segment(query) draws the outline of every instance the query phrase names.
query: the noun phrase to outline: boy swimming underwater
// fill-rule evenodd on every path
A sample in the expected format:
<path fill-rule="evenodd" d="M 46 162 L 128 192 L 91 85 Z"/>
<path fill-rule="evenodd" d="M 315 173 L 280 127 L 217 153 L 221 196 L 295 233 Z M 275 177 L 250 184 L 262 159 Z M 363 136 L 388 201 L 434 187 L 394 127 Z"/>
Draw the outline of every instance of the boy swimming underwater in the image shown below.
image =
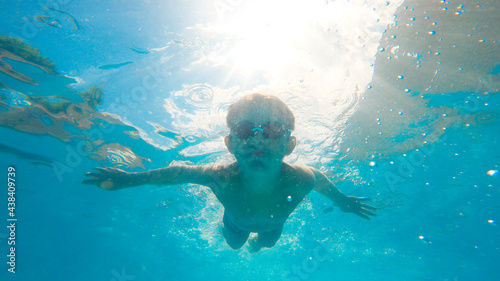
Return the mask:
<path fill-rule="evenodd" d="M 203 185 L 210 188 L 224 207 L 223 226 L 223 234 L 228 244 L 234 249 L 238 249 L 244 245 L 251 232 L 257 233 L 256 238 L 249 240 L 250 252 L 257 252 L 263 247 L 273 247 L 281 235 L 284 223 L 297 206 L 313 188 L 330 199 L 344 212 L 350 212 L 368 220 L 377 208 L 361 203 L 369 198 L 347 196 L 340 192 L 328 178 L 317 169 L 307 166 L 288 164 L 283 161 L 284 157 L 291 154 L 296 144 L 296 138 L 290 135 L 295 123 L 294 116 L 286 104 L 276 97 L 269 95 L 253 94 L 245 96 L 230 106 L 228 110 L 227 123 L 231 133 L 224 140 L 229 151 L 236 158 L 236 162 L 229 164 L 211 165 L 173 166 L 144 172 L 132 173 L 113 168 L 95 168 L 95 172 L 86 174 L 89 178 L 83 181 L 84 184 L 93 184 L 107 190 L 114 190 L 141 185 L 170 185 L 191 183 Z"/>

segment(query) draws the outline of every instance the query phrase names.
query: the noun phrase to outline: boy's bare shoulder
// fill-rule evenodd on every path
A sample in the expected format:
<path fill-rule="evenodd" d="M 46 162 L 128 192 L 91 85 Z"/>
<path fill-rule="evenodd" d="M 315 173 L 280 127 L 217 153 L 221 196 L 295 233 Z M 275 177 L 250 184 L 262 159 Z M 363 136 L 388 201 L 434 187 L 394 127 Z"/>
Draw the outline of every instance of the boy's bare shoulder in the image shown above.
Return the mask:
<path fill-rule="evenodd" d="M 210 179 L 208 185 L 211 187 L 223 188 L 227 186 L 232 178 L 234 178 L 237 172 L 237 167 L 235 163 L 229 164 L 222 164 L 204 165 L 198 166 L 204 171 L 200 172 L 206 176 L 206 177 Z"/>
<path fill-rule="evenodd" d="M 237 164 L 235 161 L 234 163 L 218 164 L 210 165 L 210 169 L 211 169 L 213 173 L 223 177 L 229 177 L 234 176 L 237 172 Z"/>
<path fill-rule="evenodd" d="M 313 172 L 309 166 L 302 165 L 298 165 L 283 163 L 283 175 L 290 181 L 296 183 L 296 185 L 313 188 L 315 180 L 315 176 Z"/>
<path fill-rule="evenodd" d="M 210 173 L 216 175 L 234 174 L 237 169 L 236 163 L 230 163 L 226 164 L 206 164 L 191 166 L 189 167 L 196 167 L 201 170 L 205 173 Z"/>

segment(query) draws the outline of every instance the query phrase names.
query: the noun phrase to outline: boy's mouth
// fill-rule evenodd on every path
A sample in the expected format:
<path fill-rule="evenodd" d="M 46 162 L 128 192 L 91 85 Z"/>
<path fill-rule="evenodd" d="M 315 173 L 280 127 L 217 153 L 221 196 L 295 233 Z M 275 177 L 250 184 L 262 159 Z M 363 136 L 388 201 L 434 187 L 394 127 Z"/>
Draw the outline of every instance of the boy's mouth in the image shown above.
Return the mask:
<path fill-rule="evenodd" d="M 255 157 L 261 157 L 266 155 L 267 154 L 263 151 L 259 149 L 256 149 L 252 151 L 252 155 Z"/>
<path fill-rule="evenodd" d="M 259 147 L 252 145 L 248 145 L 243 147 L 242 147 L 240 151 L 241 151 L 241 155 L 243 155 L 247 157 L 263 157 L 270 154 L 267 148 Z"/>

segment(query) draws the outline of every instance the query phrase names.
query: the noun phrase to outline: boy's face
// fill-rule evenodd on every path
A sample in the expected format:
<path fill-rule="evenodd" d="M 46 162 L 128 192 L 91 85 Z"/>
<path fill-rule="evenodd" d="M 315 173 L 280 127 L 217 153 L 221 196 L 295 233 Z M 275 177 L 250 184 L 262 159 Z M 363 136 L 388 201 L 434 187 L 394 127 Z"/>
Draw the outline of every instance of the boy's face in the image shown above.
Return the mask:
<path fill-rule="evenodd" d="M 224 139 L 230 153 L 234 154 L 237 161 L 242 168 L 250 169 L 255 171 L 264 170 L 273 167 L 281 166 L 284 157 L 292 152 L 295 146 L 295 137 L 291 137 L 287 131 L 277 138 L 271 138 L 265 135 L 261 130 L 257 130 L 246 138 L 242 138 L 233 132 L 233 127 L 229 136 Z M 249 123 L 254 127 L 264 126 L 264 125 L 275 122 L 283 124 L 283 120 L 266 107 L 255 107 L 250 111 L 240 114 L 235 121 L 236 126 L 241 123 Z"/>

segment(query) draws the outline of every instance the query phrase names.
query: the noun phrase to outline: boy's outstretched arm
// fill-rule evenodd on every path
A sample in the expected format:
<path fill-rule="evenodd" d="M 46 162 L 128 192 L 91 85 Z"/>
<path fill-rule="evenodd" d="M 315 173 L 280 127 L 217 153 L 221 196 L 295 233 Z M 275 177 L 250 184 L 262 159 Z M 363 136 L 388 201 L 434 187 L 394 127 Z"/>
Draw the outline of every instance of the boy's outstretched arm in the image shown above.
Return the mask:
<path fill-rule="evenodd" d="M 86 173 L 87 178 L 82 181 L 83 184 L 96 185 L 102 189 L 111 190 L 117 190 L 129 187 L 144 185 L 172 185 L 190 183 L 198 184 L 208 186 L 214 191 L 222 186 L 227 180 L 227 172 L 223 165 L 201 165 L 187 166 L 184 165 L 180 166 L 172 166 L 159 169 L 142 172 L 128 172 L 115 168 L 95 168 L 93 172 Z"/>
<path fill-rule="evenodd" d="M 350 212 L 355 214 L 365 219 L 370 219 L 369 216 L 373 216 L 377 215 L 373 212 L 377 209 L 374 207 L 361 202 L 369 200 L 371 199 L 363 197 L 346 196 L 339 190 L 335 186 L 324 174 L 315 168 L 311 168 L 315 176 L 315 184 L 314 189 L 330 199 L 344 212 Z"/>

